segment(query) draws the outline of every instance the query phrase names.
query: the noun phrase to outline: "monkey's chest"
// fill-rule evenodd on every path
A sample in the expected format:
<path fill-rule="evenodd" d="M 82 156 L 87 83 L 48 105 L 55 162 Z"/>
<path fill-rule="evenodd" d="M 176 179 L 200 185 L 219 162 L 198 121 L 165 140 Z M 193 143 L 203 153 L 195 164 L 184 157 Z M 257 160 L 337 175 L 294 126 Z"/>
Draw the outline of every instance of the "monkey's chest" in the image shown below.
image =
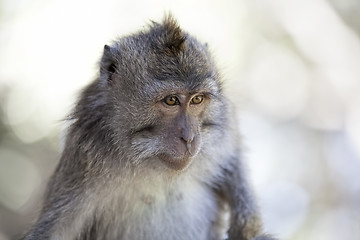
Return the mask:
<path fill-rule="evenodd" d="M 215 194 L 209 189 L 199 184 L 195 184 L 187 185 L 185 182 L 183 186 L 175 188 L 168 188 L 164 185 L 157 186 L 152 184 L 140 186 L 138 185 L 130 185 L 118 192 L 109 193 L 110 201 L 108 206 L 102 206 L 98 212 L 107 208 L 103 213 L 102 218 L 102 227 L 107 229 L 105 239 L 157 239 L 189 240 L 193 239 L 200 240 L 210 240 L 209 236 L 213 234 L 213 226 L 216 221 L 219 210 Z"/>

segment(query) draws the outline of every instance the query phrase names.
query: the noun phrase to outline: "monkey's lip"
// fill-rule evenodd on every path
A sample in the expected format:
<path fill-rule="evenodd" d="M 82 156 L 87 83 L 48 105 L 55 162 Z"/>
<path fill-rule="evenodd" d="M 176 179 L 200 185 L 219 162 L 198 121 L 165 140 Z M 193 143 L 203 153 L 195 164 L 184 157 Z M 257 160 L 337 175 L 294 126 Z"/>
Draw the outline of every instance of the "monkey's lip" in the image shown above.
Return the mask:
<path fill-rule="evenodd" d="M 179 171 L 185 169 L 185 167 L 187 167 L 191 161 L 191 155 L 189 154 L 188 153 L 180 157 L 174 157 L 164 153 L 162 153 L 158 155 L 158 158 L 168 167 L 174 170 Z"/>

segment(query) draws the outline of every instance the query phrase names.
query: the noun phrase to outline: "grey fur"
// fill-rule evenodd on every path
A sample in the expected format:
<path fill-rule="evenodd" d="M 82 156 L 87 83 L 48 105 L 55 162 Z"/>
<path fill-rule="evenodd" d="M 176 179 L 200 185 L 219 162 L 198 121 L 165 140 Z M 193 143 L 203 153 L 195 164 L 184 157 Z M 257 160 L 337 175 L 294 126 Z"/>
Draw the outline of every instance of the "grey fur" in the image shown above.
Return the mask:
<path fill-rule="evenodd" d="M 73 122 L 68 131 L 62 156 L 48 187 L 43 208 L 38 221 L 25 236 L 26 240 L 42 239 L 73 240 L 95 239 L 100 240 L 142 239 L 147 240 L 223 240 L 228 229 L 228 240 L 269 240 L 273 238 L 261 235 L 261 220 L 251 191 L 247 183 L 242 165 L 236 126 L 227 100 L 223 94 L 219 73 L 206 47 L 188 34 L 182 31 L 171 16 L 167 16 L 161 24 L 153 23 L 147 30 L 121 38 L 110 46 L 105 45 L 98 78 L 83 91 L 71 116 Z M 165 96 L 179 92 L 187 96 L 191 92 L 206 92 L 208 100 L 194 118 L 180 117 L 176 122 L 176 126 L 169 125 L 165 117 L 159 113 L 156 106 Z M 191 156 L 190 162 L 182 165 L 166 165 L 157 157 L 164 153 L 170 156 L 175 155 L 185 147 Z M 178 135 L 187 142 L 177 150 Z M 230 212 L 229 222 L 226 219 L 226 212 Z"/>

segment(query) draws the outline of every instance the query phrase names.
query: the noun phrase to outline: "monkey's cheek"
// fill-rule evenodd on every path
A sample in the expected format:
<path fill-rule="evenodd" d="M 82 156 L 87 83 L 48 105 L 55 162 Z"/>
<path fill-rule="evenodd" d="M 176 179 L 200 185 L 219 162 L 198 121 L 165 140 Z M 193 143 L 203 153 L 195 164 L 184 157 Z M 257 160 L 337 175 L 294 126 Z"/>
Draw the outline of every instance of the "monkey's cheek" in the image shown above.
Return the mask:
<path fill-rule="evenodd" d="M 175 158 L 170 156 L 166 154 L 159 154 L 158 157 L 162 163 L 166 165 L 169 168 L 176 171 L 180 171 L 185 169 L 190 163 L 191 161 L 191 157 L 189 156 L 188 155 L 181 158 Z"/>

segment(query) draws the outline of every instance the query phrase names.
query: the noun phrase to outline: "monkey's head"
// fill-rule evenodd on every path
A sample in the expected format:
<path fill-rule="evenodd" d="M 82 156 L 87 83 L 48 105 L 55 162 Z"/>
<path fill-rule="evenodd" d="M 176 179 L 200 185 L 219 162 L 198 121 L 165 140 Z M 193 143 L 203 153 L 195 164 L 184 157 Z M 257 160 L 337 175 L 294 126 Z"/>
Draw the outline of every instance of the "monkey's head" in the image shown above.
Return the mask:
<path fill-rule="evenodd" d="M 224 108 L 218 72 L 209 54 L 207 47 L 180 29 L 176 22 L 171 16 L 167 16 L 161 24 L 154 23 L 146 30 L 139 33 L 121 38 L 110 46 L 105 46 L 100 65 L 100 77 L 97 82 L 107 106 L 106 121 L 113 134 L 113 144 L 121 150 L 134 163 L 151 162 L 151 164 L 163 164 L 172 170 L 181 170 L 188 166 L 197 154 L 201 152 L 210 132 L 216 129 L 222 119 L 219 108 Z"/>

